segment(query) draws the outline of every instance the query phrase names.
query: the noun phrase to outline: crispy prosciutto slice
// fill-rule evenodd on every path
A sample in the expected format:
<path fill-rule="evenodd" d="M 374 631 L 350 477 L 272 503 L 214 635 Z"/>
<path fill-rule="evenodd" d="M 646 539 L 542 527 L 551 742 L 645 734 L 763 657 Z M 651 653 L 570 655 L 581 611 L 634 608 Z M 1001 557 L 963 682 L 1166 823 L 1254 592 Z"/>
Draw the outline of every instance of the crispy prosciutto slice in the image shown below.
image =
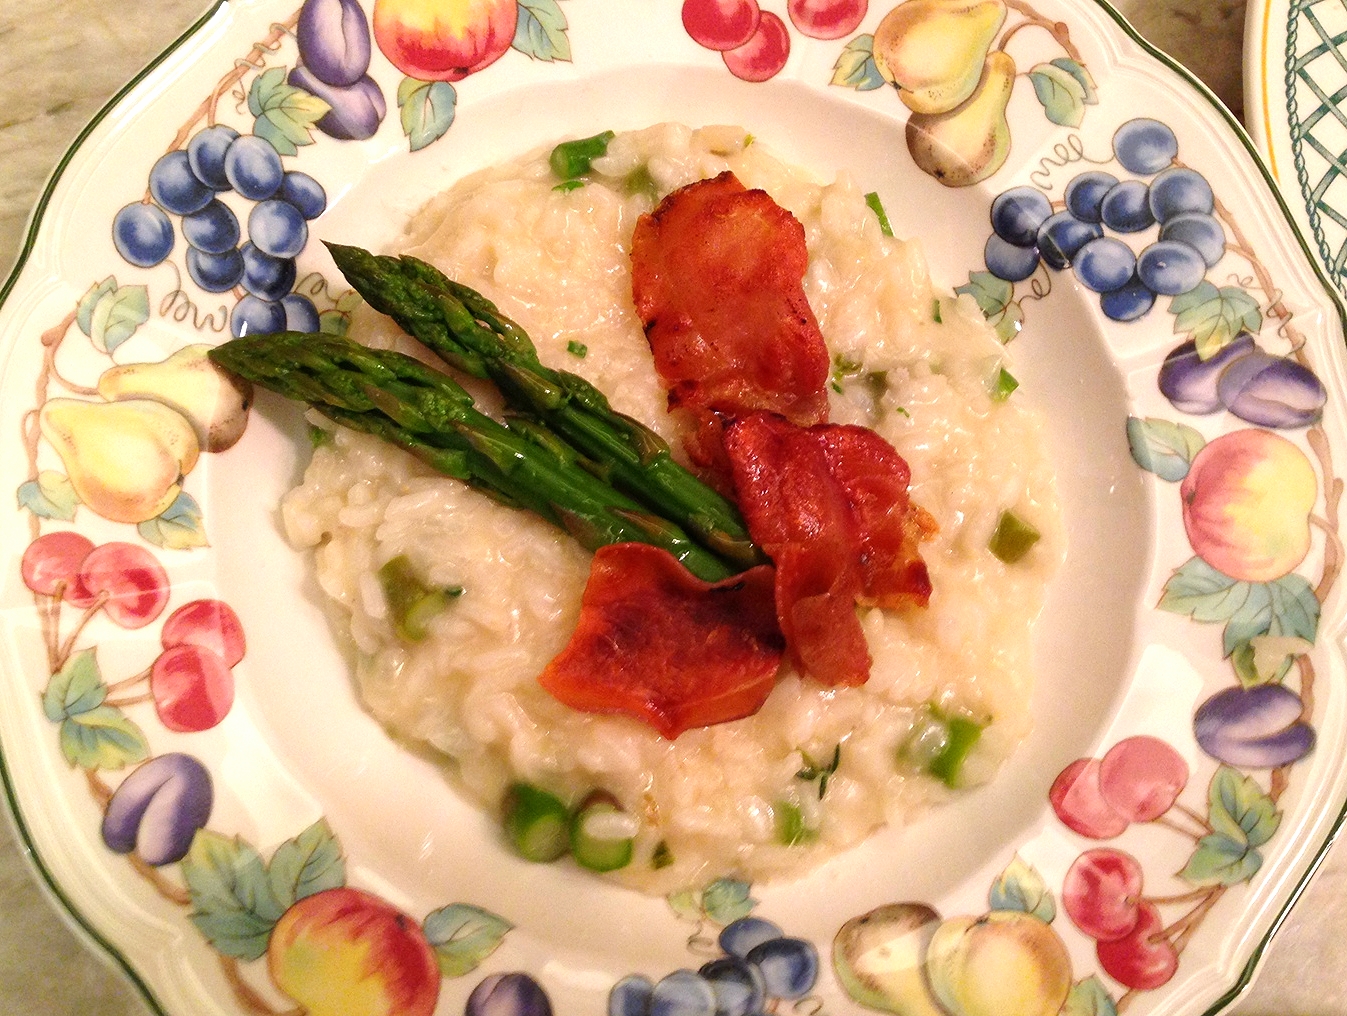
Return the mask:
<path fill-rule="evenodd" d="M 855 608 L 857 602 L 888 607 L 925 606 L 932 587 L 917 544 L 935 532 L 935 520 L 909 500 L 910 471 L 905 461 L 882 437 L 862 427 L 826 424 L 801 429 L 780 417 L 760 411 L 727 424 L 724 443 L 740 504 L 751 534 L 776 565 L 776 602 L 779 621 L 792 657 L 804 672 L 827 685 L 856 685 L 868 680 L 870 660 Z"/>
<path fill-rule="evenodd" d="M 789 651 L 800 670 L 826 685 L 859 685 L 869 679 L 870 655 L 854 608 L 862 592 L 861 535 L 843 487 L 832 477 L 824 447 L 813 428 L 801 428 L 772 413 L 756 412 L 733 421 L 725 429 L 725 442 L 739 503 L 751 535 L 776 566 L 775 609 Z"/>
<path fill-rule="evenodd" d="M 860 563 L 862 574 L 862 603 L 893 609 L 927 605 L 932 589 L 927 567 L 920 555 L 919 544 L 935 534 L 938 527 L 933 517 L 909 498 L 910 467 L 887 441 L 869 429 L 855 426 L 827 425 L 810 429 L 822 445 L 829 471 L 841 486 L 855 518 L 860 536 Z"/>
<path fill-rule="evenodd" d="M 747 190 L 731 172 L 675 190 L 636 224 L 632 248 L 633 296 L 660 374 L 668 390 L 669 408 L 733 414 L 756 409 L 770 410 L 804 426 L 826 420 L 829 355 L 802 286 L 808 260 L 801 223 L 762 190 Z"/>
<path fill-rule="evenodd" d="M 772 690 L 784 651 L 774 609 L 772 567 L 762 565 L 716 584 L 707 583 L 690 574 L 668 551 L 645 544 L 628 543 L 604 546 L 595 553 L 577 627 L 565 649 L 551 661 L 538 680 L 542 687 L 565 705 L 586 712 L 627 714 L 648 724 L 671 740 L 689 728 L 737 719 L 757 712 Z"/>

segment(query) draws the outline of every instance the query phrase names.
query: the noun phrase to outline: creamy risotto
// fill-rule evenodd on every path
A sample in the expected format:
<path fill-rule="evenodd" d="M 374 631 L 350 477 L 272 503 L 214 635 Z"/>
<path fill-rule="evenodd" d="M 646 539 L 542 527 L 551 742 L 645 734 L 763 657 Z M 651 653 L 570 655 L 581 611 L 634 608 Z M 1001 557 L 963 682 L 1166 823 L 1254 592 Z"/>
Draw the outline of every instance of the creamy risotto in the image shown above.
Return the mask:
<path fill-rule="evenodd" d="M 415 214 L 396 250 L 415 254 L 488 296 L 529 332 L 546 364 L 583 375 L 607 393 L 615 406 L 680 444 L 631 296 L 630 243 L 636 219 L 674 188 L 731 169 L 748 188 L 764 188 L 805 226 L 810 263 L 804 286 L 835 363 L 830 419 L 872 427 L 895 446 L 911 465 L 913 499 L 937 519 L 940 533 L 922 547 L 934 590 L 928 609 L 861 612 L 873 664 L 863 687 L 826 688 L 784 669 L 764 708 L 749 718 L 686 732 L 671 742 L 633 718 L 577 713 L 551 698 L 536 677 L 566 643 L 576 621 L 591 556 L 570 538 L 534 516 L 504 507 L 374 438 L 341 429 L 317 447 L 302 482 L 283 502 L 288 539 L 313 551 L 318 578 L 353 645 L 358 686 L 368 708 L 397 736 L 436 749 L 463 790 L 494 812 L 512 781 L 524 780 L 576 802 L 596 787 L 615 795 L 639 826 L 632 863 L 609 876 L 648 891 L 665 891 L 727 874 L 758 880 L 797 874 L 888 823 L 900 823 L 953 792 L 916 762 L 934 716 L 964 716 L 987 725 L 961 772 L 970 783 L 987 779 L 1030 729 L 1031 627 L 1063 552 L 1063 534 L 1040 422 L 1022 392 L 1000 401 L 991 394 L 1006 353 L 971 300 L 933 289 L 917 242 L 885 238 L 857 183 L 842 176 L 827 185 L 782 162 L 738 128 L 662 125 L 616 136 L 583 187 L 558 190 L 544 150 L 463 180 Z M 400 640 L 394 632 L 376 572 L 402 554 L 432 583 L 464 587 L 419 643 Z M 987 550 L 999 517 L 1008 508 L 1037 528 L 1043 537 L 1018 563 L 1005 564 Z M 350 331 L 360 342 L 429 356 L 377 314 L 362 308 Z M 818 772 L 837 762 L 822 794 Z"/>

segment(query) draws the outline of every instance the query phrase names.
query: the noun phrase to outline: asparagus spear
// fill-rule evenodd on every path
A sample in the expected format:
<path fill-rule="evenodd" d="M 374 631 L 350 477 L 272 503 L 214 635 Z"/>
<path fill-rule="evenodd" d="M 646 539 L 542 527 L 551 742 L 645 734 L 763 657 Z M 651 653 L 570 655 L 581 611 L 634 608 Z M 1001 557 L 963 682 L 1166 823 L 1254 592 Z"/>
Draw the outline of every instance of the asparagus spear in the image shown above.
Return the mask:
<path fill-rule="evenodd" d="M 642 424 L 613 410 L 602 392 L 577 375 L 544 366 L 527 334 L 480 293 L 450 279 L 430 264 L 415 258 L 374 255 L 360 248 L 329 243 L 328 248 L 343 275 L 371 306 L 390 317 L 449 364 L 476 376 L 491 378 L 514 411 L 532 413 L 601 467 L 612 484 L 661 514 L 675 519 L 706 547 L 744 569 L 765 560 L 754 545 L 735 506 L 673 460 L 666 442 Z"/>
<path fill-rule="evenodd" d="M 570 533 L 589 549 L 612 543 L 638 541 L 666 548 L 694 574 L 713 582 L 739 571 L 693 541 L 675 524 L 655 515 L 587 470 L 570 447 L 528 427 L 513 429 L 477 411 L 469 394 L 449 377 L 404 354 L 368 348 L 333 335 L 283 332 L 233 339 L 209 351 L 213 362 L 261 387 L 310 404 L 335 422 L 376 435 L 411 452 L 433 467 L 492 493 L 509 505 L 528 508 Z"/>

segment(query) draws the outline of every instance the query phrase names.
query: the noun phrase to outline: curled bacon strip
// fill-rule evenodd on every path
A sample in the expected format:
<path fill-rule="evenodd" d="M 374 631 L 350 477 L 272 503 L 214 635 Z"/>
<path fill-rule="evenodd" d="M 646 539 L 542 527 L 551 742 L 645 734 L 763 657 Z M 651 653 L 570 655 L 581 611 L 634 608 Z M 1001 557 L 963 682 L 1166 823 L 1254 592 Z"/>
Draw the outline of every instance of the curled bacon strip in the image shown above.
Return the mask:
<path fill-rule="evenodd" d="M 671 740 L 687 729 L 733 720 L 755 713 L 770 694 L 782 659 L 783 645 L 773 606 L 773 568 L 763 565 L 713 585 L 694 577 L 666 550 L 645 544 L 631 543 L 604 546 L 595 553 L 577 627 L 565 649 L 549 663 L 539 679 L 541 686 L 565 705 L 586 712 L 626 714 L 646 723 Z"/>
<path fill-rule="evenodd" d="M 751 535 L 776 565 L 776 609 L 789 651 L 801 670 L 826 685 L 859 685 L 868 679 L 871 660 L 855 609 L 856 602 L 893 606 L 925 605 L 930 595 L 930 580 L 916 544 L 934 532 L 934 520 L 908 500 L 909 466 L 885 440 L 865 428 L 828 424 L 801 428 L 774 414 L 758 412 L 736 419 L 725 428 L 725 445 L 741 507 Z"/>
<path fill-rule="evenodd" d="M 801 224 L 762 190 L 747 190 L 731 172 L 675 190 L 636 225 L 632 247 L 633 296 L 660 374 L 669 391 L 669 408 L 735 414 L 745 410 L 767 409 L 803 425 L 826 420 L 829 355 L 802 286 L 808 258 Z"/>

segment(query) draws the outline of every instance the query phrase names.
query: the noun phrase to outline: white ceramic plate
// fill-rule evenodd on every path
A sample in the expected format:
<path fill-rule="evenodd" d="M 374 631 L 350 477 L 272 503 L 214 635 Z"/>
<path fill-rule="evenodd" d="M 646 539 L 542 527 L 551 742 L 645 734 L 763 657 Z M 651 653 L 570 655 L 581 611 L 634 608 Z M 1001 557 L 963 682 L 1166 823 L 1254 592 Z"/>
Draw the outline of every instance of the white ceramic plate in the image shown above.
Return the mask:
<path fill-rule="evenodd" d="M 153 1009 L 170 1015 L 292 1012 L 266 960 L 279 924 L 312 919 L 301 938 L 315 979 L 309 1012 L 542 1014 L 699 1012 L 694 978 L 667 976 L 718 954 L 719 929 L 748 917 L 779 925 L 797 984 L 765 1001 L 772 1013 L 895 1010 L 906 991 L 937 1013 L 1197 1013 L 1217 1010 L 1236 994 L 1342 818 L 1346 789 L 1338 476 L 1346 457 L 1341 314 L 1242 135 L 1200 88 L 1141 44 L 1106 8 L 1079 0 L 983 5 L 1008 102 L 975 173 L 950 156 L 919 169 L 904 142 L 908 109 L 877 70 L 872 35 L 885 19 L 939 16 L 938 0 L 877 4 L 830 40 L 809 19 L 850 5 L 761 3 L 758 74 L 692 40 L 676 5 L 603 0 L 490 0 L 452 5 L 473 23 L 456 63 L 482 65 L 450 85 L 394 49 L 392 27 L 433 5 L 309 3 L 314 39 L 345 40 L 348 71 L 376 13 L 367 83 L 328 96 L 349 115 L 329 133 L 313 122 L 324 111 L 285 83 L 297 60 L 297 4 L 259 0 L 219 6 L 104 113 L 58 170 L 0 310 L 0 470 L 18 505 L 5 532 L 1 739 L 7 797 L 43 877 L 70 913 L 132 976 Z M 297 262 L 295 313 L 337 323 L 349 308 L 316 238 L 380 247 L 428 195 L 464 173 L 554 139 L 669 120 L 742 124 L 787 158 L 827 176 L 844 169 L 880 195 L 898 232 L 923 239 L 939 284 L 969 291 L 1014 344 L 1021 392 L 1047 414 L 1069 533 L 1069 557 L 1041 621 L 1035 731 L 993 782 L 903 831 L 886 831 L 798 882 L 760 887 L 725 879 L 664 900 L 635 896 L 563 865 L 533 867 L 506 854 L 489 819 L 458 799 L 431 762 L 399 748 L 360 709 L 314 593 L 306 561 L 280 538 L 276 504 L 303 466 L 306 443 L 299 412 L 263 398 L 236 445 L 200 456 L 177 489 L 172 475 L 152 497 L 124 451 L 145 426 L 108 407 L 97 382 L 114 365 L 156 362 L 190 344 L 219 341 L 239 314 L 268 315 L 287 284 L 255 301 L 205 290 L 189 268 L 180 215 L 148 212 L 147 180 L 156 161 L 216 121 L 262 139 L 326 193 Z M 1067 183 L 1084 171 L 1115 177 L 1103 274 L 1141 254 L 1141 278 L 1176 295 L 1090 291 L 1093 269 L 1038 266 L 1020 282 L 1000 282 L 983 264 L 993 199 L 1024 187 L 1061 206 Z M 170 729 L 138 679 L 175 638 L 175 612 L 201 599 L 227 603 L 246 632 L 246 654 L 217 682 L 233 699 Z M 839 932 L 867 914 L 875 952 L 845 961 L 873 965 L 923 907 L 968 939 L 938 971 L 918 951 L 912 983 L 863 991 L 833 959 Z M 79 452 L 63 454 L 36 425 L 44 403 L 80 399 Z M 151 593 L 121 612 L 55 581 L 79 568 L 115 592 L 136 577 Z M 1160 226 L 1124 231 L 1128 198 L 1143 195 L 1166 215 L 1197 209 L 1156 251 Z M 1176 405 L 1156 385 L 1166 354 L 1187 340 L 1202 350 Z M 144 504 L 120 514 L 87 473 L 129 483 Z M 613 986 L 631 974 L 657 996 L 628 1008 Z M 1048 791 L 1067 769 L 1086 774 L 1055 807 Z M 1106 898 L 1076 889 L 1085 868 L 1106 874 Z M 314 40 L 307 63 L 334 81 L 339 70 Z M 990 91 L 984 87 L 948 117 L 964 126 Z M 953 188 L 929 175 L 938 168 L 980 178 Z M 952 41 L 923 56 L 967 66 Z M 162 258 L 153 236 L 166 222 L 177 242 Z M 117 222 L 144 228 L 118 247 Z M 240 213 L 250 206 L 234 188 L 222 198 Z"/>

